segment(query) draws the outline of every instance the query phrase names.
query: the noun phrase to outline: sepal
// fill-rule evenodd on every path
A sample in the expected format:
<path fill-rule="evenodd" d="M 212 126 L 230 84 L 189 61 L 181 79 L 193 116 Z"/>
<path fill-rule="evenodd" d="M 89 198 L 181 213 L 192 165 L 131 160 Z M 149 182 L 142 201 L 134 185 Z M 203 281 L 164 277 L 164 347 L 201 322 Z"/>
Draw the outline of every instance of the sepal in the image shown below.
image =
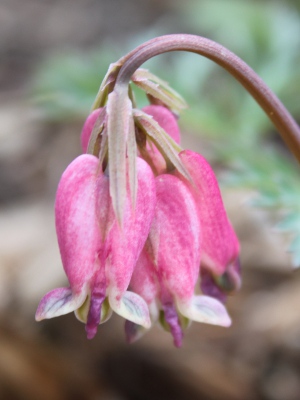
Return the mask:
<path fill-rule="evenodd" d="M 126 97 L 124 102 L 118 93 L 113 92 L 108 96 L 107 111 L 108 116 L 107 123 L 108 149 L 109 167 L 110 194 L 112 201 L 114 211 L 119 225 L 122 226 L 126 195 L 126 153 L 128 137 L 130 136 L 130 131 L 132 128 L 132 124 L 131 120 L 132 116 L 131 109 L 131 103 L 128 97 Z"/>
<path fill-rule="evenodd" d="M 131 78 L 134 84 L 143 90 L 149 95 L 155 99 L 158 100 L 175 113 L 178 114 L 183 109 L 187 108 L 187 104 L 183 98 L 175 91 L 170 87 L 168 83 L 148 71 L 148 70 L 140 68 L 135 72 Z"/>
<path fill-rule="evenodd" d="M 188 180 L 190 180 L 190 175 L 188 171 L 180 159 L 178 154 L 181 150 L 180 146 L 171 138 L 159 124 L 155 121 L 153 117 L 144 112 L 140 110 L 134 109 L 133 114 L 134 120 L 136 124 L 148 137 L 155 145 L 165 159 L 167 164 L 168 169 L 172 170 L 174 168 L 178 170 L 180 174 L 184 176 Z"/>
<path fill-rule="evenodd" d="M 122 67 L 123 63 L 119 60 L 118 62 L 112 63 L 110 64 L 107 72 L 101 84 L 95 100 L 92 107 L 92 111 L 98 108 L 103 107 L 106 103 L 108 96 L 112 91 L 114 87 L 116 79 L 121 67 Z"/>

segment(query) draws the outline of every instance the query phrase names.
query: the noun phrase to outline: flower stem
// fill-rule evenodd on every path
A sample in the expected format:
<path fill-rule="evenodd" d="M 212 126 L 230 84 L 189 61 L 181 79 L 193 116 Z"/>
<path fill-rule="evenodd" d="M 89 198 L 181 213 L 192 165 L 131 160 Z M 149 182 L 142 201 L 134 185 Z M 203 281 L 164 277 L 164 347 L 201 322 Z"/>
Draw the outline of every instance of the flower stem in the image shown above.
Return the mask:
<path fill-rule="evenodd" d="M 233 53 L 219 44 L 208 39 L 198 36 L 186 34 L 174 34 L 158 37 L 146 42 L 129 53 L 120 60 L 123 65 L 121 68 L 116 81 L 115 90 L 119 94 L 120 98 L 126 98 L 128 91 L 128 86 L 130 79 L 133 74 L 144 62 L 157 55 L 168 52 L 175 51 L 188 51 L 207 57 L 228 71 L 235 79 L 241 83 L 244 87 L 253 97 L 265 112 L 276 127 L 281 135 L 287 146 L 300 163 L 300 128 L 296 122 L 280 101 L 259 76 L 243 61 Z"/>

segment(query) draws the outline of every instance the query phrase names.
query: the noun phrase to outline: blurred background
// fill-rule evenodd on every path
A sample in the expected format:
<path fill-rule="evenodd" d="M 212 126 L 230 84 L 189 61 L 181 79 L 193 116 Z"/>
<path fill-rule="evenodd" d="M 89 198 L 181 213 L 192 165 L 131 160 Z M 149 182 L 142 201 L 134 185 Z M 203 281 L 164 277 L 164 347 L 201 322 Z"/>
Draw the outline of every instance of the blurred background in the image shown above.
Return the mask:
<path fill-rule="evenodd" d="M 116 316 L 101 326 L 95 340 L 87 341 L 83 325 L 71 315 L 37 323 L 33 319 L 39 299 L 49 290 L 67 284 L 62 268 L 55 236 L 53 203 L 58 182 L 66 166 L 80 153 L 79 134 L 109 64 L 142 42 L 158 35 L 183 32 L 203 35 L 219 42 L 238 54 L 260 75 L 279 97 L 296 119 L 300 122 L 300 1 L 246 0 L 0 0 L 0 327 L 0 400 L 36 400 L 95 399 L 112 400 L 180 400 L 184 399 L 233 400 L 300 400 L 300 274 L 292 267 L 300 265 L 300 192 L 299 167 L 287 151 L 268 119 L 250 97 L 230 76 L 211 62 L 193 54 L 177 53 L 160 56 L 145 64 L 184 96 L 190 106 L 179 119 L 185 147 L 200 152 L 210 160 L 220 181 L 227 209 L 242 244 L 243 289 L 227 302 L 233 321 L 232 328 L 224 329 L 194 323 L 186 332 L 182 350 L 175 349 L 169 334 L 155 326 L 139 343 L 129 346 L 125 343 L 122 319 Z M 137 91 L 136 96 L 141 106 L 145 104 L 145 98 Z"/>

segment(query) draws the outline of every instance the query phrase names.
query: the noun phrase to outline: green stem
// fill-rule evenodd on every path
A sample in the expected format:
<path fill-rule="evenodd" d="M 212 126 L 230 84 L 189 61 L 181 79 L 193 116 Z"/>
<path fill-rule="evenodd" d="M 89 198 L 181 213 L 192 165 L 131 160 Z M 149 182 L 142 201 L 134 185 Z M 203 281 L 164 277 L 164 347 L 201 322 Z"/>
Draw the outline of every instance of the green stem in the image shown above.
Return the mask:
<path fill-rule="evenodd" d="M 157 55 L 168 52 L 175 51 L 188 51 L 207 57 L 228 71 L 235 79 L 239 81 L 258 103 L 276 127 L 290 150 L 300 163 L 300 129 L 298 125 L 280 101 L 259 76 L 243 61 L 233 53 L 219 44 L 208 39 L 199 36 L 184 34 L 174 34 L 158 37 L 151 40 L 138 47 L 120 60 L 123 64 L 118 75 L 114 91 L 118 93 L 119 99 L 121 104 L 127 95 L 129 82 L 132 75 L 144 62 Z"/>

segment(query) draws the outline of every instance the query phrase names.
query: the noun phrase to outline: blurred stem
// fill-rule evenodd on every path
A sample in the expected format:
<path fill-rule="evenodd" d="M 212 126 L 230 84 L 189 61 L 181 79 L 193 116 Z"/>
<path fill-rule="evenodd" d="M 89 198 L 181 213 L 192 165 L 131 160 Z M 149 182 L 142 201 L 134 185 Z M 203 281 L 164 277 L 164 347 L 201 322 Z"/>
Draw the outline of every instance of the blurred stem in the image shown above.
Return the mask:
<path fill-rule="evenodd" d="M 158 37 L 146 42 L 119 60 L 122 66 L 118 75 L 114 91 L 117 95 L 118 99 L 118 107 L 122 108 L 125 99 L 128 94 L 128 86 L 130 79 L 133 74 L 144 62 L 157 55 L 168 52 L 175 51 L 188 51 L 207 57 L 228 71 L 235 79 L 241 83 L 244 87 L 253 97 L 265 112 L 276 127 L 290 150 L 300 163 L 300 128 L 287 110 L 276 96 L 256 73 L 243 61 L 233 53 L 219 44 L 208 39 L 199 36 L 184 34 L 174 34 Z"/>

